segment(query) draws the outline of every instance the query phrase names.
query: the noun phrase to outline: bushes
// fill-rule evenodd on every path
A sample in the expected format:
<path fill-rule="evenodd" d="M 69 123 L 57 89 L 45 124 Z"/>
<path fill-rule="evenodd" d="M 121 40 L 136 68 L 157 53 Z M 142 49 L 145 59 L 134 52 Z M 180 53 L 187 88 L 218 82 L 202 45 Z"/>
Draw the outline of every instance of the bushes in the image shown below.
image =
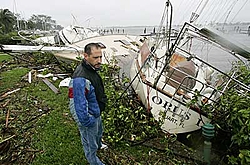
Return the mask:
<path fill-rule="evenodd" d="M 108 101 L 107 106 L 105 112 L 102 113 L 104 120 L 105 133 L 106 141 L 113 145 L 114 145 L 124 139 L 134 141 L 140 141 L 146 138 L 154 136 L 158 134 L 159 127 L 153 117 L 150 117 L 144 107 L 140 105 L 140 102 L 133 97 L 129 96 L 127 90 L 124 94 L 124 85 L 129 81 L 126 78 L 122 80 L 119 77 L 119 68 L 112 68 L 107 65 L 104 65 L 100 74 L 103 78 L 104 83 L 105 87 L 105 92 L 108 97 Z"/>
<path fill-rule="evenodd" d="M 222 130 L 227 133 L 227 134 L 230 139 L 224 139 L 230 141 L 227 145 L 228 149 L 228 159 L 229 163 L 234 164 L 250 164 L 250 92 L 242 88 L 233 81 L 230 81 L 229 88 L 226 92 L 221 98 L 218 106 L 215 110 L 216 115 L 213 116 L 213 122 L 217 124 L 217 129 Z M 237 79 L 249 86 L 250 82 L 250 71 L 248 67 L 239 62 L 234 63 L 231 71 L 235 73 Z"/>

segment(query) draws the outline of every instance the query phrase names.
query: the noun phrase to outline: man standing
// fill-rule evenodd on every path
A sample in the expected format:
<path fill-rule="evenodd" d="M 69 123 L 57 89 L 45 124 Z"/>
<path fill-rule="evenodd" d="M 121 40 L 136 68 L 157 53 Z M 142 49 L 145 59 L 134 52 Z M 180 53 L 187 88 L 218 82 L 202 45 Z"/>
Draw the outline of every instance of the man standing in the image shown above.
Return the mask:
<path fill-rule="evenodd" d="M 71 79 L 69 87 L 70 109 L 72 115 L 78 126 L 80 133 L 85 156 L 90 165 L 104 165 L 99 159 L 96 154 L 97 150 L 102 147 L 101 140 L 103 131 L 101 117 L 101 112 L 105 109 L 105 105 L 107 101 L 107 98 L 104 92 L 104 86 L 101 78 L 97 71 L 100 69 L 102 60 L 102 53 L 100 45 L 96 43 L 90 43 L 85 46 L 84 51 L 84 58 L 82 62 L 76 69 L 73 74 L 72 81 Z"/>

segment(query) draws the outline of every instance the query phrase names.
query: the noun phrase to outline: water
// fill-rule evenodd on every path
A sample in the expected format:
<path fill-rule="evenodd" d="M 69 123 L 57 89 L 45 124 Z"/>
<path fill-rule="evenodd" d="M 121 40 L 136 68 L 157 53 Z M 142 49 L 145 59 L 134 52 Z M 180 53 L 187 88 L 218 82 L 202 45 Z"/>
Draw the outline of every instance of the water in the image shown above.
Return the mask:
<path fill-rule="evenodd" d="M 216 25 L 215 28 L 226 33 L 231 34 L 229 35 L 233 34 L 238 37 L 235 39 L 242 41 L 246 41 L 250 48 L 250 35 L 248 38 L 248 28 L 250 25 L 250 24 L 241 24 L 237 25 L 237 24 L 235 25 L 224 25 L 226 26 L 220 25 Z M 124 26 L 106 27 L 102 29 L 108 30 L 112 30 L 117 34 L 119 28 L 119 32 L 121 35 L 124 31 L 125 34 L 133 35 L 137 35 L 148 34 L 153 33 L 155 27 L 155 32 L 158 32 L 158 25 L 154 25 L 156 26 Z M 178 25 L 179 26 L 175 25 L 174 24 L 173 29 L 179 30 L 182 26 Z"/>
<path fill-rule="evenodd" d="M 105 34 L 123 34 L 136 35 L 149 34 L 154 31 L 152 30 L 157 27 L 155 26 L 125 26 L 123 27 L 107 27 L 103 28 L 102 32 L 105 31 L 104 35 Z"/>

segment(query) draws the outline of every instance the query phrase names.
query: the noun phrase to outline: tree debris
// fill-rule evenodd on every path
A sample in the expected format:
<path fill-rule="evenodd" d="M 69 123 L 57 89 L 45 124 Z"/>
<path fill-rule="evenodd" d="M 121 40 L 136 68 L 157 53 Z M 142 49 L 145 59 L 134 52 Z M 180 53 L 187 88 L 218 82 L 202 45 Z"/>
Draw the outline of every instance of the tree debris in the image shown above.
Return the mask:
<path fill-rule="evenodd" d="M 7 96 L 20 90 L 20 88 L 18 88 L 12 91 L 7 92 L 0 97 L 0 101 L 2 98 L 8 97 Z"/>

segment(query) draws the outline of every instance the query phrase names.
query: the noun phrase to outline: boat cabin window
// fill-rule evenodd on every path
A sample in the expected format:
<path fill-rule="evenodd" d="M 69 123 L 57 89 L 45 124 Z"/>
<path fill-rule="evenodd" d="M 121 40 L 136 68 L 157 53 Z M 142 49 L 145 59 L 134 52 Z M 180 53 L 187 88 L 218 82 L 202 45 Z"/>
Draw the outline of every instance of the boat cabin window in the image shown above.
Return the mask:
<path fill-rule="evenodd" d="M 114 42 L 120 42 L 125 45 L 128 46 L 132 44 L 126 40 L 114 40 Z"/>
<path fill-rule="evenodd" d="M 114 51 L 112 52 L 117 52 L 119 51 L 115 48 L 113 47 L 109 48 Z"/>

